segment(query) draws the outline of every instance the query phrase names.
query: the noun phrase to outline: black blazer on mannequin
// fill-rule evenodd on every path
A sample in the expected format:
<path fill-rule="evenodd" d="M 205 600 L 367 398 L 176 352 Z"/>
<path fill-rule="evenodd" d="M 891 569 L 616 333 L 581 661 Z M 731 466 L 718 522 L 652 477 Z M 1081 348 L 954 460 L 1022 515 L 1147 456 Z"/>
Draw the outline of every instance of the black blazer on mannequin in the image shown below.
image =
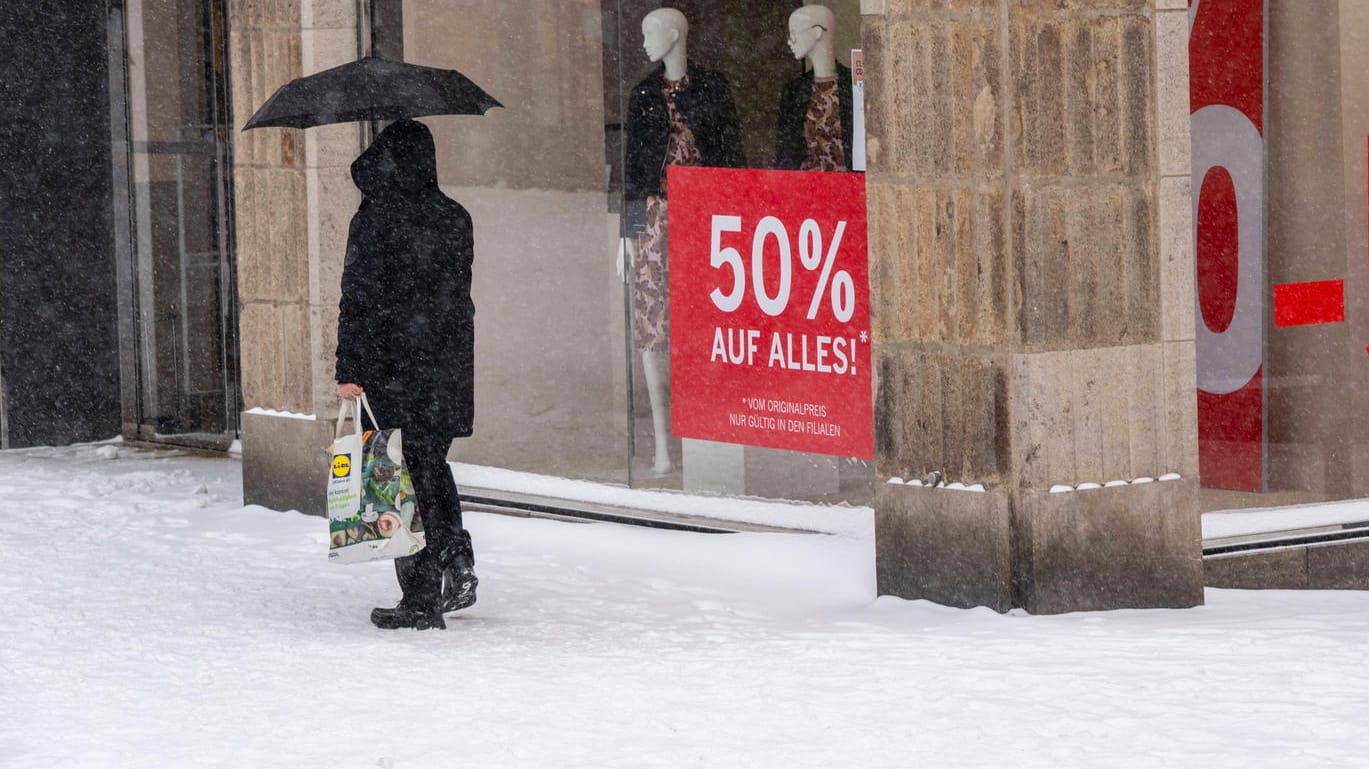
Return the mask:
<path fill-rule="evenodd" d="M 810 70 L 803 75 L 790 81 L 783 89 L 780 100 L 775 155 L 775 168 L 782 170 L 798 170 L 807 156 L 807 145 L 804 133 L 805 123 L 814 84 L 814 73 Z M 838 62 L 836 73 L 846 170 L 852 171 L 853 113 L 853 103 L 851 70 Z"/>
<path fill-rule="evenodd" d="M 663 91 L 666 69 L 662 66 L 631 90 L 626 117 L 623 236 L 635 234 L 645 227 L 646 196 L 662 194 L 670 129 L 668 111 Z M 703 165 L 715 167 L 744 167 L 745 161 L 736 108 L 725 76 L 720 72 L 691 63 L 686 64 L 689 87 L 675 95 L 675 104 L 682 118 L 692 131 Z"/>

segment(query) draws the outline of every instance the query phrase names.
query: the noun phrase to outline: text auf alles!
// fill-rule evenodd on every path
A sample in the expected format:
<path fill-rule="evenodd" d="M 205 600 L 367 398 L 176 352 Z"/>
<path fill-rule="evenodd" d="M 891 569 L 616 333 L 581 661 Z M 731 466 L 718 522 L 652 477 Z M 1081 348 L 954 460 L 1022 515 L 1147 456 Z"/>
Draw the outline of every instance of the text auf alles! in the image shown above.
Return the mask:
<path fill-rule="evenodd" d="M 773 368 L 853 376 L 856 372 L 856 341 L 852 337 L 797 334 L 789 332 L 772 332 L 764 365 Z M 709 362 L 745 366 L 757 366 L 763 332 L 753 329 L 736 329 L 717 327 L 715 331 Z"/>

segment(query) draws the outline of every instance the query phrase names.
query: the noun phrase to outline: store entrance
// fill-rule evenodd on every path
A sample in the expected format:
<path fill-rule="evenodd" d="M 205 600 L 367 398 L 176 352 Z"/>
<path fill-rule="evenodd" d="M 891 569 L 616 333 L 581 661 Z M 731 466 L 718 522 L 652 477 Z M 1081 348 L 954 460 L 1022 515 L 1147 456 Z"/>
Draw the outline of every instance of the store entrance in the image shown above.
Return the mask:
<path fill-rule="evenodd" d="M 137 382 L 125 388 L 125 434 L 145 440 L 225 448 L 236 436 L 239 398 L 229 173 L 226 4 L 221 0 L 125 0 L 112 9 L 111 38 L 121 31 L 115 73 L 122 71 L 122 82 L 115 84 L 116 204 L 121 208 L 119 248 L 125 379 Z"/>

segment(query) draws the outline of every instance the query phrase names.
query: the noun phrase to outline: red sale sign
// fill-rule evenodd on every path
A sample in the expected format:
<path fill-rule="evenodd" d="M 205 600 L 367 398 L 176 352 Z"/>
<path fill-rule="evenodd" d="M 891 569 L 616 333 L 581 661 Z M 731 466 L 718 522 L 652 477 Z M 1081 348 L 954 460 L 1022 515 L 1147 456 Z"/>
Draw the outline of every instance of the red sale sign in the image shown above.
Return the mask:
<path fill-rule="evenodd" d="M 1198 311 L 1194 337 L 1197 362 L 1199 468 L 1203 486 L 1259 492 L 1264 488 L 1265 433 L 1264 352 L 1266 341 L 1266 304 L 1264 215 L 1264 0 L 1190 0 L 1190 84 L 1193 212 Z"/>
<path fill-rule="evenodd" d="M 674 434 L 683 437 L 862 458 L 873 456 L 865 181 L 862 174 L 789 172 L 683 167 L 668 170 L 669 290 L 670 294 L 672 422 Z"/>

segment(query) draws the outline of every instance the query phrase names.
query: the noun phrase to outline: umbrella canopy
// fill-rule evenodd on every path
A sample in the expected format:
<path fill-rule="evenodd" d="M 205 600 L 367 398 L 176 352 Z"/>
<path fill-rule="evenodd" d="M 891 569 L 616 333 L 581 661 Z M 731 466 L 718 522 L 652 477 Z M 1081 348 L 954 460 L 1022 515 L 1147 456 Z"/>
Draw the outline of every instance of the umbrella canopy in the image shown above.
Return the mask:
<path fill-rule="evenodd" d="M 247 122 L 243 130 L 264 127 L 287 127 L 302 128 L 335 123 L 371 120 L 392 120 L 442 114 L 481 114 L 501 104 L 459 72 L 422 66 L 374 57 L 365 57 L 359 60 L 293 80 L 280 87 Z"/>

